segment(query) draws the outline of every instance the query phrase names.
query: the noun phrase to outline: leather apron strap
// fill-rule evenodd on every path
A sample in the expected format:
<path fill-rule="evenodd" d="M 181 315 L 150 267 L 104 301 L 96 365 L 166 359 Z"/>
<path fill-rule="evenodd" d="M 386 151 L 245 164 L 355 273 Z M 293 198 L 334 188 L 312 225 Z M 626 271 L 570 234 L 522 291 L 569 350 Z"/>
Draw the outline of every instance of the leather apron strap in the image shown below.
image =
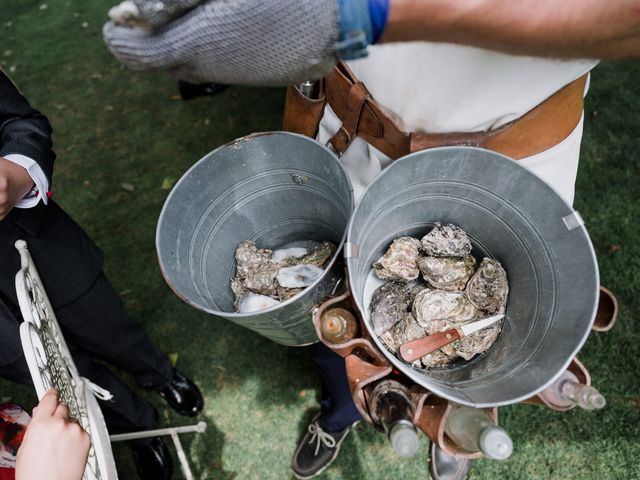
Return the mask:
<path fill-rule="evenodd" d="M 284 123 L 285 130 L 297 132 L 315 138 L 324 109 L 327 102 L 343 124 L 329 142 L 338 153 L 343 153 L 357 136 L 361 138 L 391 158 L 396 159 L 412 152 L 441 146 L 464 145 L 482 147 L 519 159 L 535 155 L 560 143 L 575 129 L 583 114 L 583 96 L 588 74 L 582 76 L 564 87 L 521 117 L 496 129 L 485 131 L 441 133 L 405 132 L 394 119 L 394 115 L 373 99 L 370 93 L 342 61 L 324 80 L 323 92 L 318 99 L 307 98 L 295 87 L 288 87 Z"/>

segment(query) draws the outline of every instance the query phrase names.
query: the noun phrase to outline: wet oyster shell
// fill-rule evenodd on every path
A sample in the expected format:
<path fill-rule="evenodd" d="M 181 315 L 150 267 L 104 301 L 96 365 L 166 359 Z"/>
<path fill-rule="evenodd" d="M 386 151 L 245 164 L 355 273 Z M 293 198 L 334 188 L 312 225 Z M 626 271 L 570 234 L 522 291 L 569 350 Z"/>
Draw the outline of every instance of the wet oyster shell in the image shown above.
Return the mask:
<path fill-rule="evenodd" d="M 288 248 L 273 250 L 272 257 L 273 261 L 284 262 L 294 262 L 298 259 L 306 255 L 310 252 L 307 248 L 297 247 Z"/>
<path fill-rule="evenodd" d="M 372 265 L 378 279 L 402 282 L 408 282 L 417 279 L 420 273 L 417 266 L 417 262 L 419 255 L 420 241 L 411 237 L 399 237 L 393 241 L 386 253 Z"/>
<path fill-rule="evenodd" d="M 480 264 L 476 272 L 471 278 L 467 284 L 466 293 L 470 301 L 479 308 L 491 314 L 496 313 L 502 313 L 506 306 L 509 287 L 506 272 L 498 261 L 488 258 L 484 258 Z"/>
<path fill-rule="evenodd" d="M 452 292 L 440 290 L 424 290 L 418 294 L 414 302 L 412 309 L 413 314 L 418 324 L 424 328 L 431 328 L 431 323 L 438 320 L 445 320 L 458 323 L 465 322 L 471 319 L 476 315 L 477 309 L 467 298 L 465 294 L 461 292 Z"/>
<path fill-rule="evenodd" d="M 248 291 L 244 284 L 244 281 L 241 279 L 233 277 L 230 286 L 233 293 L 234 293 L 235 299 L 234 305 L 237 311 L 239 308 L 239 303 L 242 298 Z"/>
<path fill-rule="evenodd" d="M 418 261 L 418 266 L 425 280 L 432 286 L 437 289 L 446 290 L 463 290 L 469 279 L 475 271 L 476 261 L 474 257 L 470 255 L 466 255 L 462 258 L 448 257 L 435 257 L 431 256 L 425 257 L 421 257 Z"/>
<path fill-rule="evenodd" d="M 425 330 L 416 323 L 415 319 L 411 313 L 406 313 L 402 319 L 391 329 L 380 336 L 380 338 L 391 353 L 396 354 L 399 347 L 404 343 L 424 337 L 426 335 Z M 421 367 L 420 361 L 419 359 L 411 363 L 417 367 Z"/>
<path fill-rule="evenodd" d="M 304 288 L 312 284 L 323 275 L 324 270 L 321 268 L 311 264 L 300 264 L 292 266 L 279 268 L 276 278 L 279 285 L 286 288 Z"/>
<path fill-rule="evenodd" d="M 248 292 L 238 301 L 238 313 L 249 313 L 264 310 L 277 305 L 281 302 L 268 296 Z"/>
<path fill-rule="evenodd" d="M 336 247 L 332 242 L 324 241 L 321 244 L 314 248 L 305 255 L 298 258 L 287 259 L 287 266 L 301 264 L 310 264 L 319 267 L 323 267 L 329 259 L 330 260 L 336 251 Z"/>
<path fill-rule="evenodd" d="M 280 267 L 279 263 L 269 260 L 253 268 L 249 269 L 244 279 L 244 285 L 247 289 L 259 294 L 270 296 L 276 294 L 276 284 L 275 279 Z"/>
<path fill-rule="evenodd" d="M 236 277 L 242 278 L 247 276 L 249 272 L 260 267 L 264 263 L 270 261 L 272 256 L 272 250 L 268 249 L 258 249 L 253 241 L 245 240 L 238 245 L 235 252 L 236 264 Z"/>
<path fill-rule="evenodd" d="M 478 354 L 483 353 L 489 349 L 495 342 L 502 328 L 502 320 L 484 329 L 464 337 L 460 340 L 455 353 L 460 357 L 468 361 Z"/>
<path fill-rule="evenodd" d="M 375 334 L 379 335 L 387 331 L 397 324 L 410 310 L 411 300 L 411 287 L 405 284 L 393 283 L 389 282 L 382 285 L 375 290 L 372 296 L 370 305 L 371 309 L 371 320 Z"/>
<path fill-rule="evenodd" d="M 455 357 L 448 355 L 440 349 L 433 352 L 424 356 L 420 360 L 421 364 L 426 368 L 432 368 L 444 366 L 452 362 L 455 358 Z"/>
<path fill-rule="evenodd" d="M 282 287 L 278 285 L 277 288 L 277 295 L 279 299 L 283 302 L 297 295 L 301 292 L 305 290 L 305 288 L 288 288 Z"/>
<path fill-rule="evenodd" d="M 472 246 L 466 232 L 456 225 L 436 223 L 433 229 L 421 239 L 421 244 L 423 252 L 428 256 L 453 257 L 463 257 L 471 252 Z"/>

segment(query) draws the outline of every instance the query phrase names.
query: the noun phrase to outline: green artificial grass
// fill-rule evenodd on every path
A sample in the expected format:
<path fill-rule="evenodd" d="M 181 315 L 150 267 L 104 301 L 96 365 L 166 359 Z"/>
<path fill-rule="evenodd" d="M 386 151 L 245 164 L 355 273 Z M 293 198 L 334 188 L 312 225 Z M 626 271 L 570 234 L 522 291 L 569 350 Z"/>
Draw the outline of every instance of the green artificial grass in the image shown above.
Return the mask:
<path fill-rule="evenodd" d="M 164 352 L 178 354 L 178 367 L 198 382 L 208 401 L 202 418 L 209 424 L 206 434 L 182 437 L 197 479 L 292 479 L 289 464 L 298 437 L 317 408 L 318 379 L 306 350 L 281 347 L 228 322 L 199 312 L 183 303 L 167 288 L 158 268 L 154 244 L 156 220 L 171 186 L 197 159 L 218 146 L 248 133 L 280 129 L 284 90 L 233 87 L 216 96 L 184 102 L 175 99 L 177 83 L 165 75 L 132 73 L 118 64 L 102 45 L 100 29 L 112 0 L 3 0 L 0 10 L 0 63 L 35 106 L 48 115 L 55 129 L 55 148 L 58 155 L 53 187 L 55 197 L 91 235 L 106 254 L 105 270 L 134 316 L 140 319 L 151 337 Z M 610 333 L 591 335 L 580 355 L 609 404 L 603 411 L 556 413 L 535 406 L 517 405 L 500 409 L 501 422 L 514 439 L 515 452 L 507 462 L 479 461 L 472 468 L 471 479 L 640 479 L 640 337 L 637 318 L 640 311 L 640 248 L 637 241 L 640 212 L 640 159 L 638 139 L 640 131 L 640 63 L 604 63 L 595 69 L 587 103 L 584 141 L 575 204 L 586 222 L 598 256 L 602 281 L 618 295 L 620 315 L 617 327 Z M 406 460 L 395 455 L 382 435 L 363 423 L 346 440 L 338 460 L 320 479 L 427 479 L 427 441 L 420 455 Z M 159 409 L 163 425 L 185 425 L 193 421 L 174 415 L 156 395 L 132 387 Z M 25 387 L 0 382 L 0 397 L 11 396 L 29 407 L 36 402 L 35 395 Z M 121 479 L 137 479 L 128 449 L 119 443 L 114 448 Z"/>

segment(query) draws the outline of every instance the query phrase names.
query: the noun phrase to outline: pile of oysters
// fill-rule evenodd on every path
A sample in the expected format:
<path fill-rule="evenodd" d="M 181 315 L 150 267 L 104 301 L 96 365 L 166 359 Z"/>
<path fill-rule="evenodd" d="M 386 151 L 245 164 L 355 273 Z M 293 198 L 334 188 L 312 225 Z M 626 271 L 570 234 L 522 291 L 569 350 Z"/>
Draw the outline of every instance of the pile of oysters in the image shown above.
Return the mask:
<path fill-rule="evenodd" d="M 318 279 L 324 273 L 324 267 L 333 256 L 337 247 L 329 241 L 317 242 L 312 241 L 298 242 L 306 247 L 289 247 L 273 250 L 266 248 L 258 248 L 254 241 L 246 240 L 238 245 L 235 252 L 236 270 L 235 276 L 231 280 L 231 288 L 235 296 L 235 308 L 238 313 L 246 313 L 258 311 L 270 308 L 295 296 Z"/>
<path fill-rule="evenodd" d="M 471 253 L 472 245 L 466 233 L 456 225 L 436 223 L 432 230 L 420 240 L 410 237 L 397 237 L 383 256 L 372 265 L 377 278 L 387 281 L 373 292 L 370 306 L 373 329 L 388 350 L 395 355 L 401 344 L 453 328 L 491 316 L 504 313 L 509 289 L 506 272 L 498 261 L 484 257 L 478 265 Z M 467 336 L 413 362 L 413 366 L 426 368 L 441 367 L 461 358 L 467 361 L 489 349 L 495 341 L 502 328 L 501 320 L 484 329 Z"/>

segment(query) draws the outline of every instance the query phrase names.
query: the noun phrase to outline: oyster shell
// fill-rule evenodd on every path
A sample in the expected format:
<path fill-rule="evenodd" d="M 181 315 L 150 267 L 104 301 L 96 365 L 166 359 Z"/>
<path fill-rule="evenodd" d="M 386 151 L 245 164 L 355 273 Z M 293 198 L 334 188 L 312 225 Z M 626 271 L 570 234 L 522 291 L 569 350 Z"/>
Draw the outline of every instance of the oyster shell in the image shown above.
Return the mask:
<path fill-rule="evenodd" d="M 264 263 L 270 261 L 272 257 L 272 250 L 268 249 L 258 249 L 253 241 L 247 240 L 240 243 L 236 249 L 235 255 L 236 261 L 236 277 L 242 278 L 247 276 L 249 272 L 259 267 Z"/>
<path fill-rule="evenodd" d="M 421 239 L 421 244 L 423 252 L 428 256 L 451 257 L 463 257 L 471 252 L 472 246 L 466 232 L 456 225 L 436 223 L 433 229 Z"/>
<path fill-rule="evenodd" d="M 237 311 L 239 308 L 239 303 L 241 299 L 248 291 L 244 284 L 244 281 L 241 279 L 235 277 L 231 279 L 231 283 L 230 285 L 231 289 L 234 294 L 235 298 L 235 302 L 234 304 Z"/>
<path fill-rule="evenodd" d="M 320 245 L 310 251 L 305 255 L 301 257 L 293 259 L 293 264 L 305 264 L 314 265 L 317 267 L 323 267 L 328 260 L 333 256 L 336 251 L 336 246 L 331 242 L 327 241 L 323 241 Z"/>
<path fill-rule="evenodd" d="M 408 285 L 388 282 L 383 284 L 374 291 L 371 300 L 371 320 L 375 333 L 379 335 L 389 330 L 395 325 L 410 311 L 411 299 L 411 289 Z"/>
<path fill-rule="evenodd" d="M 278 285 L 277 290 L 278 298 L 283 302 L 297 295 L 306 288 L 288 288 L 282 287 Z"/>
<path fill-rule="evenodd" d="M 324 270 L 312 264 L 299 264 L 294 266 L 278 268 L 276 278 L 279 285 L 286 288 L 302 288 L 310 285 L 323 275 Z"/>
<path fill-rule="evenodd" d="M 386 253 L 373 264 L 373 268 L 379 279 L 403 282 L 408 282 L 416 279 L 420 273 L 417 264 L 419 253 L 420 243 L 417 239 L 410 237 L 399 237 L 393 241 Z"/>
<path fill-rule="evenodd" d="M 413 314 L 418 324 L 424 328 L 430 328 L 431 323 L 438 320 L 446 320 L 450 322 L 462 323 L 472 319 L 476 314 L 477 309 L 467 298 L 463 292 L 452 292 L 440 290 L 424 290 L 417 295 L 412 308 Z"/>
<path fill-rule="evenodd" d="M 467 284 L 466 293 L 470 301 L 477 307 L 491 314 L 503 312 L 506 307 L 507 297 L 509 288 L 507 276 L 505 271 L 499 262 L 485 257 L 480 264 L 476 272 L 471 278 Z"/>
<path fill-rule="evenodd" d="M 431 256 L 425 257 L 421 257 L 418 261 L 418 266 L 425 280 L 432 286 L 437 289 L 446 290 L 463 290 L 469 279 L 475 271 L 476 261 L 474 257 L 470 255 L 466 255 L 462 258 L 448 257 L 435 257 Z"/>
<path fill-rule="evenodd" d="M 437 350 L 433 352 L 424 356 L 420 360 L 421 364 L 426 368 L 430 368 L 439 367 L 446 365 L 452 362 L 455 358 L 455 357 L 448 355 L 441 350 Z"/>
<path fill-rule="evenodd" d="M 259 311 L 267 309 L 279 304 L 279 301 L 271 297 L 250 292 L 248 292 L 238 301 L 238 311 L 241 313 L 247 313 Z"/>
<path fill-rule="evenodd" d="M 308 249 L 300 247 L 292 247 L 290 248 L 278 249 L 273 251 L 272 255 L 272 259 L 277 262 L 290 261 L 298 259 L 301 257 L 303 257 L 309 253 Z"/>
<path fill-rule="evenodd" d="M 396 354 L 399 347 L 404 343 L 424 337 L 426 334 L 425 329 L 418 325 L 414 317 L 411 313 L 406 313 L 402 320 L 400 321 L 389 331 L 391 340 L 388 345 L 391 352 Z M 422 362 L 419 359 L 411 363 L 413 366 L 420 367 Z"/>
<path fill-rule="evenodd" d="M 403 317 L 391 330 L 398 347 L 404 343 L 424 337 L 426 334 L 425 329 L 418 324 L 412 314 L 407 312 Z"/>
<path fill-rule="evenodd" d="M 475 355 L 485 352 L 494 344 L 502 328 L 502 320 L 486 328 L 472 334 L 464 337 L 460 340 L 456 350 L 456 355 L 468 361 L 472 359 Z"/>
<path fill-rule="evenodd" d="M 244 279 L 244 286 L 249 290 L 255 293 L 266 295 L 275 295 L 277 286 L 275 280 L 281 265 L 268 259 L 267 261 L 253 268 L 249 269 Z"/>

